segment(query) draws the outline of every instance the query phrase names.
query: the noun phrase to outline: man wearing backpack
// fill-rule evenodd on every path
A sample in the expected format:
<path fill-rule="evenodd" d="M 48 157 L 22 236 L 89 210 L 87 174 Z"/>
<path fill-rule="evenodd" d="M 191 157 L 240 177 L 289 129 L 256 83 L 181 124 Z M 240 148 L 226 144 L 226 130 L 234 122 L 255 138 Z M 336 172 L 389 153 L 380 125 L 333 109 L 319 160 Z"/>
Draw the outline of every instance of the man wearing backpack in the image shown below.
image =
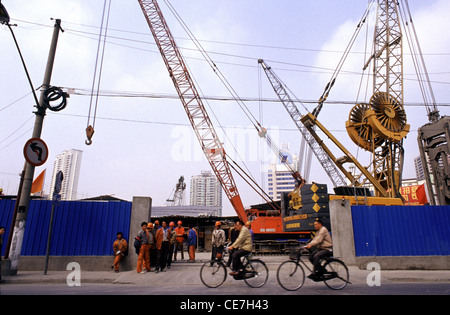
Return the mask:
<path fill-rule="evenodd" d="M 114 261 L 113 266 L 115 272 L 118 273 L 119 271 L 119 264 L 121 260 L 122 259 L 127 255 L 128 251 L 128 245 L 126 241 L 123 237 L 123 233 L 122 232 L 118 232 L 117 234 L 117 238 L 113 244 L 114 257 Z"/>

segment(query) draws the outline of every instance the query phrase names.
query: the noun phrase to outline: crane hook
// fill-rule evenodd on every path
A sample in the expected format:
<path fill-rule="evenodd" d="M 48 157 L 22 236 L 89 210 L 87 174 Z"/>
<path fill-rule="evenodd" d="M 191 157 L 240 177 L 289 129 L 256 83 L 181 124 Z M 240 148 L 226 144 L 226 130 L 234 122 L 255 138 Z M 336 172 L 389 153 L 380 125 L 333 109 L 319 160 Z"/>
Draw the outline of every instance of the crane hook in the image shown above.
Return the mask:
<path fill-rule="evenodd" d="M 90 125 L 86 128 L 86 132 L 87 140 L 85 142 L 86 145 L 90 145 L 92 144 L 92 140 L 91 139 L 94 133 L 94 128 Z"/>

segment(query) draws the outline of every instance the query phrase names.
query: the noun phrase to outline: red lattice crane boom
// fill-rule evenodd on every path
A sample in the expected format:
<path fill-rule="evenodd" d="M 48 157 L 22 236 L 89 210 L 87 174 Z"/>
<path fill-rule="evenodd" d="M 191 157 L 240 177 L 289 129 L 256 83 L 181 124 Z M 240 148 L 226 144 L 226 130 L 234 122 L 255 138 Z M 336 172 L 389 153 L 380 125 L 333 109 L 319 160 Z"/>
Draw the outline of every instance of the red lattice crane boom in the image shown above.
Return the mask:
<path fill-rule="evenodd" d="M 173 83 L 204 153 L 214 172 L 233 207 L 241 220 L 246 221 L 247 217 L 246 213 L 227 160 L 223 146 L 219 139 L 192 79 L 182 57 L 156 0 L 138 0 L 156 43 L 159 49 Z"/>

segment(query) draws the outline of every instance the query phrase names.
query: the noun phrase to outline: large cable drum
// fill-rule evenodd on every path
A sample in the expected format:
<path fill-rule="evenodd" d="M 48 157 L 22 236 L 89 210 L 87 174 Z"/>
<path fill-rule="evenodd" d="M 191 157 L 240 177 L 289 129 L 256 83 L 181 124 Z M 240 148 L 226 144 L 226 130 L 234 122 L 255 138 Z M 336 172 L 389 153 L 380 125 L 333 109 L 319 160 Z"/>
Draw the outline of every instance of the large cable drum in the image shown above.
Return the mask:
<path fill-rule="evenodd" d="M 368 122 L 375 132 L 385 139 L 392 142 L 397 143 L 403 139 L 409 133 L 410 125 L 406 123 L 406 114 L 402 104 L 399 103 L 396 98 L 395 98 L 388 93 L 382 92 L 378 92 L 373 95 L 370 101 L 370 108 L 367 113 Z"/>
<path fill-rule="evenodd" d="M 371 126 L 368 122 L 367 112 L 370 108 L 370 104 L 356 104 L 350 112 L 348 121 L 346 123 L 346 128 L 349 136 L 355 144 L 362 148 L 366 150 L 371 151 L 383 143 L 384 139 L 374 132 Z"/>

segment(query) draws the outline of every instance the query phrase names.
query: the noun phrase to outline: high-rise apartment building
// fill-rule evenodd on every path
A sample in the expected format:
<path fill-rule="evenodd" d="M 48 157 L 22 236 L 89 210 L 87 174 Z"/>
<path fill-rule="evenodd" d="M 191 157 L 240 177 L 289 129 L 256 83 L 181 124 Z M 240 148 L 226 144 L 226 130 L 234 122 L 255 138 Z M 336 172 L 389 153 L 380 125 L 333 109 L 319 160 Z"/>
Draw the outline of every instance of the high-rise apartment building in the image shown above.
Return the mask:
<path fill-rule="evenodd" d="M 222 189 L 220 183 L 217 178 L 213 175 L 211 171 L 202 171 L 200 175 L 192 176 L 190 183 L 190 205 L 195 206 L 203 206 L 222 207 Z"/>
<path fill-rule="evenodd" d="M 420 156 L 414 158 L 414 163 L 416 175 L 417 180 L 423 180 L 425 179 L 425 175 L 422 162 Z"/>
<path fill-rule="evenodd" d="M 295 189 L 295 181 L 292 175 L 291 169 L 296 170 L 298 169 L 298 157 L 290 154 L 288 146 L 285 144 L 283 147 L 281 154 L 284 156 L 278 160 L 277 163 L 270 164 L 268 168 L 268 193 L 270 197 L 274 200 L 280 200 L 283 192 L 289 193 Z"/>
<path fill-rule="evenodd" d="M 73 200 L 77 199 L 77 191 L 80 171 L 81 165 L 82 151 L 80 150 L 73 149 L 71 150 L 63 151 L 63 153 L 56 156 L 51 180 L 50 195 L 50 199 L 53 195 L 56 174 L 61 170 L 63 174 L 63 179 L 60 192 L 61 200 Z"/>

